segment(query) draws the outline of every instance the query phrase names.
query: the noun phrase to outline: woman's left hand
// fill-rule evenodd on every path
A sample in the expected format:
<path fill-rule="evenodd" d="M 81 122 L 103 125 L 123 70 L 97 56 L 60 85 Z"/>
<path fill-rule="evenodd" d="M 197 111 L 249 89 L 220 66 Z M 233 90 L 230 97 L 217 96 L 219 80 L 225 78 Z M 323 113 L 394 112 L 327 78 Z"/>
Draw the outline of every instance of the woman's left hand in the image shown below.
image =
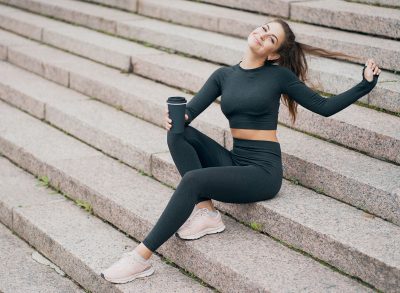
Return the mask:
<path fill-rule="evenodd" d="M 365 65 L 367 66 L 364 71 L 364 76 L 367 81 L 371 82 L 373 79 L 373 74 L 378 75 L 382 72 L 381 71 L 378 67 L 373 59 L 368 59 Z"/>

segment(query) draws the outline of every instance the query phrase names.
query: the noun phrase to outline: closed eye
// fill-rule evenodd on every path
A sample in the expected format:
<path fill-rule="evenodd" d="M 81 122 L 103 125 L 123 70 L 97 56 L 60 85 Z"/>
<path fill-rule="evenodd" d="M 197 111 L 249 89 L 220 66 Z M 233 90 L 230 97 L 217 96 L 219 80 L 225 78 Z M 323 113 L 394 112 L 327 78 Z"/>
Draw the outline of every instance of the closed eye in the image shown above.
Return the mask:
<path fill-rule="evenodd" d="M 274 45 L 275 43 L 275 42 L 273 38 L 271 36 L 271 40 Z M 262 27 L 265 32 L 267 32 L 267 31 L 263 25 Z"/>

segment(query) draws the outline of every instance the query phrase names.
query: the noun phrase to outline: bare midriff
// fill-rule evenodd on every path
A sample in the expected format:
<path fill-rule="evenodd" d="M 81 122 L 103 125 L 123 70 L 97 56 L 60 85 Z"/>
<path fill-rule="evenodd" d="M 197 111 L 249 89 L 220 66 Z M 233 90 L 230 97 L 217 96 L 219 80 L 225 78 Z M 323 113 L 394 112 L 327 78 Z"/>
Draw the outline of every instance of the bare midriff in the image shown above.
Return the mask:
<path fill-rule="evenodd" d="M 264 130 L 244 129 L 239 129 L 231 128 L 231 133 L 234 138 L 244 139 L 253 140 L 263 140 L 279 142 L 276 135 L 277 130 Z"/>

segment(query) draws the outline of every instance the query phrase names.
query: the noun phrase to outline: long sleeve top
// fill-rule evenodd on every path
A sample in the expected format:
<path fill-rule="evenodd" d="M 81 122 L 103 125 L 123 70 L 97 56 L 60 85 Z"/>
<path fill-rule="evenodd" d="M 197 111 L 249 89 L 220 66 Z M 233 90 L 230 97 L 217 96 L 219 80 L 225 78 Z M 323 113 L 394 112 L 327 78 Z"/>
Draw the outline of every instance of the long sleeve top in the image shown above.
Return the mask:
<path fill-rule="evenodd" d="M 216 99 L 221 95 L 221 110 L 228 120 L 231 128 L 277 130 L 277 125 L 281 94 L 285 94 L 307 109 L 323 116 L 328 117 L 347 107 L 371 91 L 377 83 L 378 75 L 374 75 L 371 82 L 367 81 L 363 74 L 365 66 L 362 71 L 362 81 L 344 92 L 329 98 L 324 98 L 301 81 L 295 73 L 285 67 L 267 62 L 261 67 L 245 69 L 239 66 L 240 62 L 236 65 L 220 67 L 213 72 L 202 87 L 192 99 L 187 103 L 186 112 L 189 118 L 184 125 L 188 125 Z"/>

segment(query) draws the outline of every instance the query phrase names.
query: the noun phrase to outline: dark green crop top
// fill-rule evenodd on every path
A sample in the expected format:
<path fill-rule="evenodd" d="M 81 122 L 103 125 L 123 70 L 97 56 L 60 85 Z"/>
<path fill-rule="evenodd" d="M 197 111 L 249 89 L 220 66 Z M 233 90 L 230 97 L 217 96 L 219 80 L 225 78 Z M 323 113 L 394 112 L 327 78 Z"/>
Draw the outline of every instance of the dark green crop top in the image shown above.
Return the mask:
<path fill-rule="evenodd" d="M 377 83 L 378 75 L 374 75 L 370 83 L 363 77 L 364 67 L 362 73 L 362 81 L 343 93 L 326 99 L 307 86 L 289 68 L 267 62 L 263 66 L 251 69 L 244 69 L 239 66 L 241 62 L 232 66 L 223 66 L 214 71 L 196 95 L 187 103 L 186 112 L 189 118 L 185 123 L 186 127 L 192 121 L 214 101 L 221 95 L 221 110 L 228 120 L 231 128 L 250 129 L 277 130 L 277 125 L 281 94 L 285 93 L 299 104 L 316 113 L 326 117 L 330 116 L 340 111 L 371 91 Z"/>

